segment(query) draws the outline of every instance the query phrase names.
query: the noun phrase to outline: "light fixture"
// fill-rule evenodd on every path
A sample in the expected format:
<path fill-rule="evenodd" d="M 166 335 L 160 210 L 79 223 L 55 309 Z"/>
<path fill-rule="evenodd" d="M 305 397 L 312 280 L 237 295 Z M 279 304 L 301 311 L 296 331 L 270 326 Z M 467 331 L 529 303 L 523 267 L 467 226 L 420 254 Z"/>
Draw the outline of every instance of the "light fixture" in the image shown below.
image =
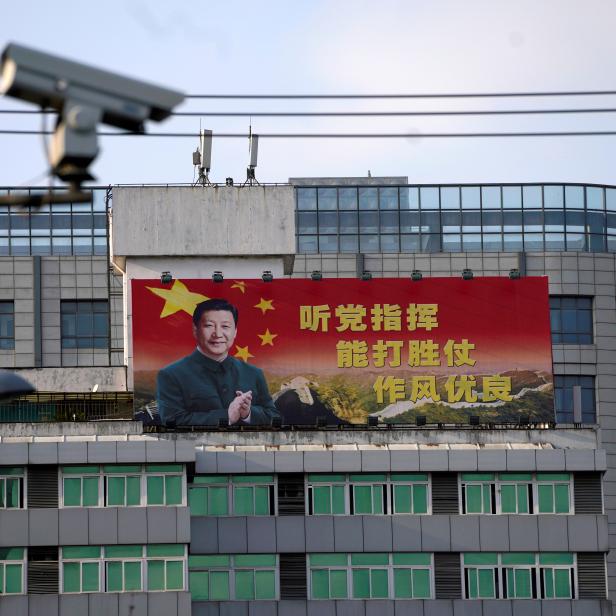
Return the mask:
<path fill-rule="evenodd" d="M 311 274 L 311 280 L 316 281 L 318 281 L 322 280 L 323 277 L 321 271 L 318 270 L 314 270 Z"/>
<path fill-rule="evenodd" d="M 416 418 L 416 425 L 419 426 L 425 426 L 426 424 L 426 416 L 424 415 L 417 415 Z"/>
<path fill-rule="evenodd" d="M 472 426 L 479 426 L 480 424 L 480 420 L 479 416 L 475 415 L 471 415 L 470 417 L 469 415 L 469 424 Z"/>
<path fill-rule="evenodd" d="M 465 268 L 462 272 L 462 278 L 465 280 L 472 280 L 474 275 L 472 270 L 468 268 Z"/>
<path fill-rule="evenodd" d="M 227 177 L 225 181 L 226 186 L 232 186 L 234 185 L 234 181 L 232 177 Z"/>
<path fill-rule="evenodd" d="M 411 280 L 414 281 L 418 281 L 422 280 L 422 274 L 420 270 L 414 269 L 411 274 Z"/>
<path fill-rule="evenodd" d="M 364 281 L 368 281 L 372 280 L 372 274 L 370 271 L 364 270 L 361 275 L 361 280 Z"/>
<path fill-rule="evenodd" d="M 521 274 L 519 269 L 515 268 L 514 268 L 510 270 L 509 274 L 509 278 L 512 280 L 516 280 L 521 278 Z"/>
<path fill-rule="evenodd" d="M 372 415 L 368 416 L 368 426 L 371 427 L 377 427 L 378 425 L 379 420 L 378 416 L 377 416 Z"/>
<path fill-rule="evenodd" d="M 223 275 L 221 271 L 216 271 L 212 274 L 212 278 L 213 282 L 218 283 L 222 283 L 224 279 Z"/>
<path fill-rule="evenodd" d="M 171 273 L 168 271 L 163 271 L 160 276 L 160 280 L 162 284 L 169 284 L 173 281 L 173 277 Z"/>
<path fill-rule="evenodd" d="M 262 281 L 265 282 L 272 282 L 273 280 L 273 276 L 271 271 L 269 270 L 265 270 L 262 275 Z"/>

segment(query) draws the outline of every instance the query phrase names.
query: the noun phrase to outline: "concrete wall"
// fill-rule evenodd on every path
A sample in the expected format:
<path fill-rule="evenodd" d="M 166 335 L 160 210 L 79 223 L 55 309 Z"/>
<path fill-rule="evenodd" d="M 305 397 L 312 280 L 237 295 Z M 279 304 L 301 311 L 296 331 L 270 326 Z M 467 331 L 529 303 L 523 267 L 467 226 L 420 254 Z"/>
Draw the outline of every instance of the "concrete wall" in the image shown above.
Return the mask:
<path fill-rule="evenodd" d="M 112 253 L 115 257 L 168 256 L 255 256 L 293 254 L 295 250 L 295 198 L 293 186 L 274 187 L 255 186 L 251 187 L 113 187 Z"/>

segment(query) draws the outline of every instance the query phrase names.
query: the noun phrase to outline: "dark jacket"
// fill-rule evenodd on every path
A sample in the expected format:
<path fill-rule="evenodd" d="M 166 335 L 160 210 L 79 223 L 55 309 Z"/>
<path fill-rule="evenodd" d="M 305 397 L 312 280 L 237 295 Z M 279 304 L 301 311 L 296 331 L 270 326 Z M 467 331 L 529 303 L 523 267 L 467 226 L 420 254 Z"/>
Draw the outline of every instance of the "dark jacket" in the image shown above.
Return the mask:
<path fill-rule="evenodd" d="M 236 389 L 244 392 L 252 390 L 252 400 L 250 420 L 249 425 L 269 425 L 272 418 L 279 416 L 268 389 L 263 373 L 260 369 L 229 356 L 220 362 L 208 358 L 196 349 L 193 353 L 165 367 L 159 371 L 157 379 L 157 403 L 162 425 L 173 420 L 177 426 L 217 425 L 220 419 L 228 419 L 228 407 L 236 396 Z"/>

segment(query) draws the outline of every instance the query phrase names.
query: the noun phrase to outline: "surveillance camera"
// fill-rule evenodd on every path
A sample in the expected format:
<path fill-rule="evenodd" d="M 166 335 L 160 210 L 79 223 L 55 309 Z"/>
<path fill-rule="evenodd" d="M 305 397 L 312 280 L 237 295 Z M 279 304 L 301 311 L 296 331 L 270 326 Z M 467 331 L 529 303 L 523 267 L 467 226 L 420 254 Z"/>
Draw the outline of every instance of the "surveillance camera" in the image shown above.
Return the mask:
<path fill-rule="evenodd" d="M 185 99 L 182 93 L 123 76 L 16 44 L 11 42 L 4 50 L 0 67 L 0 93 L 5 94 L 62 112 L 66 101 L 78 101 L 89 107 L 101 110 L 101 121 L 112 126 L 138 132 L 142 130 L 143 121 L 148 119 L 160 121 L 168 117 L 174 108 Z"/>
<path fill-rule="evenodd" d="M 148 119 L 160 121 L 168 117 L 175 106 L 185 100 L 182 93 L 119 75 L 12 43 L 7 46 L 2 54 L 0 68 L 0 94 L 4 94 L 57 110 L 60 115 L 50 147 L 49 158 L 55 176 L 70 183 L 78 190 L 83 181 L 93 179 L 88 170 L 88 165 L 97 157 L 98 151 L 96 128 L 100 122 L 135 132 L 143 132 L 143 122 Z"/>

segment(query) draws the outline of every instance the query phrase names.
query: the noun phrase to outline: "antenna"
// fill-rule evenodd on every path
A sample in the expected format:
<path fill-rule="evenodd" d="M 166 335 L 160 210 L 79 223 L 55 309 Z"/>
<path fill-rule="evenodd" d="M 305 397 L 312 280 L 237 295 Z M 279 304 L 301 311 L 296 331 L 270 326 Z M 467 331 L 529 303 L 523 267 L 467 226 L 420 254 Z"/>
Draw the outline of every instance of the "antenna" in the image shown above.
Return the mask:
<path fill-rule="evenodd" d="M 199 167 L 199 176 L 195 184 L 201 184 L 202 186 L 211 185 L 209 178 L 209 173 L 211 166 L 212 144 L 213 133 L 212 130 L 204 129 L 200 129 L 200 135 L 199 148 L 193 152 L 193 165 Z"/>
<path fill-rule="evenodd" d="M 255 174 L 255 170 L 257 166 L 258 152 L 258 135 L 252 133 L 252 127 L 250 124 L 249 129 L 249 145 L 250 161 L 247 170 L 247 178 L 244 185 L 248 184 L 252 186 L 255 182 L 259 186 L 259 182 L 256 179 Z"/>

